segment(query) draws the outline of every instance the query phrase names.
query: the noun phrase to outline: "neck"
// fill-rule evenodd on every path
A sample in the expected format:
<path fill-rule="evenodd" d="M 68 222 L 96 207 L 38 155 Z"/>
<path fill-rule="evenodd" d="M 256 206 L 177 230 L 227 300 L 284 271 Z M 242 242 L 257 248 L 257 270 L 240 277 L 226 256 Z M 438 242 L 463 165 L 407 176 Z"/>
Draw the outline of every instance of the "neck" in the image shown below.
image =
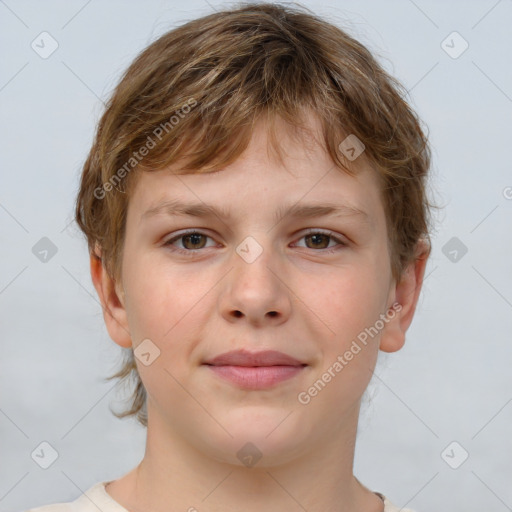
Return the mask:
<path fill-rule="evenodd" d="M 243 511 L 250 512 L 292 510 L 314 512 L 383 512 L 383 504 L 379 497 L 362 485 L 353 475 L 353 464 L 359 404 L 348 421 L 345 417 L 342 425 L 330 439 L 318 439 L 305 450 L 297 452 L 286 461 L 274 464 L 264 463 L 265 456 L 252 467 L 231 464 L 209 457 L 169 429 L 148 406 L 148 430 L 146 450 L 143 460 L 134 470 L 121 479 L 110 484 L 107 490 L 112 497 L 131 512 L 147 511 L 158 512 L 181 511 L 198 512 Z"/>

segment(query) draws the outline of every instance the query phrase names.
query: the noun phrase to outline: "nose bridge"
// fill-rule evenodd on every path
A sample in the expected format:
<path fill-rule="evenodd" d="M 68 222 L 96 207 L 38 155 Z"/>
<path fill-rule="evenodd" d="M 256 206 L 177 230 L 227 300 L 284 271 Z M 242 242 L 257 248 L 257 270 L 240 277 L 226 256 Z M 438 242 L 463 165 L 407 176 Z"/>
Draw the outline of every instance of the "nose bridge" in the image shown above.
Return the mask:
<path fill-rule="evenodd" d="M 268 317 L 278 317 L 282 319 L 288 315 L 290 310 L 290 302 L 286 286 L 282 282 L 280 269 L 283 262 L 279 253 L 275 250 L 271 241 L 271 236 L 262 232 L 261 234 L 249 235 L 238 244 L 232 257 L 232 265 L 233 269 L 228 278 L 228 286 L 221 301 L 222 314 L 230 318 L 244 316 L 253 321 L 261 321 Z"/>
<path fill-rule="evenodd" d="M 236 253 L 233 257 L 235 268 L 234 276 L 235 283 L 241 284 L 243 289 L 248 291 L 253 290 L 258 293 L 271 292 L 278 286 L 275 268 L 279 267 L 278 255 L 274 253 L 271 241 L 271 236 L 260 234 L 248 235 L 236 248 Z"/>

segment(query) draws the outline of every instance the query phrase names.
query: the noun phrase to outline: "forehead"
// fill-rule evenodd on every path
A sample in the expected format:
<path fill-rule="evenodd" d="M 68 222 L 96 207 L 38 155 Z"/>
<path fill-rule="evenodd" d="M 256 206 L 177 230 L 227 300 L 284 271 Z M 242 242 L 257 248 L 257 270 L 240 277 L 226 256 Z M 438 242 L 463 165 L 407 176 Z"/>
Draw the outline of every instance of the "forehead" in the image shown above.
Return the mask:
<path fill-rule="evenodd" d="M 314 215 L 313 203 L 317 209 L 321 203 L 325 208 L 337 208 L 347 215 L 360 213 L 361 219 L 374 224 L 383 214 L 379 177 L 362 154 L 358 159 L 355 176 L 351 176 L 343 170 L 336 166 L 323 146 L 321 127 L 317 117 L 311 116 L 306 130 L 292 128 L 282 120 L 276 119 L 275 128 L 279 144 L 279 155 L 275 153 L 269 140 L 268 125 L 263 119 L 256 124 L 248 147 L 235 162 L 213 172 L 195 173 L 181 170 L 178 163 L 161 170 L 140 172 L 130 197 L 129 206 L 130 216 L 142 222 L 154 215 L 169 213 L 173 206 L 175 212 L 193 212 L 197 216 L 205 216 L 220 213 L 231 221 L 243 214 L 270 212 L 274 220 L 282 214 L 285 203 L 293 208 L 294 213 L 306 214 L 309 206 L 310 213 Z M 209 206 L 215 206 L 214 212 Z"/>

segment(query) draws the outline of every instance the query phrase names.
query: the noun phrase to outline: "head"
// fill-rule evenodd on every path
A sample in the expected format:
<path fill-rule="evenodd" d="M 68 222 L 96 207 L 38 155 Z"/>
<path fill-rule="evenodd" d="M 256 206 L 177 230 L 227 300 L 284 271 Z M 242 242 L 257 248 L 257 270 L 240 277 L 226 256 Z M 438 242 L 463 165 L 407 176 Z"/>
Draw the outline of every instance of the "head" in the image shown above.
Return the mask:
<path fill-rule="evenodd" d="M 415 309 L 429 251 L 429 204 L 425 193 L 431 154 L 419 120 L 405 100 L 405 89 L 383 69 L 367 49 L 348 34 L 307 11 L 273 4 L 253 4 L 196 19 L 161 36 L 138 56 L 125 73 L 107 105 L 82 174 L 75 219 L 87 237 L 93 281 L 101 299 L 109 335 L 126 352 L 123 366 L 112 378 L 135 378 L 135 388 L 130 407 L 118 416 L 134 415 L 146 426 L 148 399 L 156 417 L 218 457 L 224 445 L 206 440 L 227 437 L 220 425 L 229 425 L 233 439 L 257 439 L 273 452 L 262 438 L 282 419 L 283 409 L 297 411 L 272 441 L 290 455 L 296 448 L 294 442 L 335 431 L 338 420 L 324 421 L 333 405 L 346 416 L 354 412 L 371 377 L 379 349 L 389 353 L 401 349 Z M 270 348 L 290 354 L 306 365 L 302 374 L 264 391 L 243 390 L 212 375 L 205 362 L 222 352 L 243 348 L 253 352 Z M 192 215 L 169 214 L 178 202 L 199 205 Z M 138 346 L 151 353 L 149 366 L 133 355 Z M 190 396 L 209 404 L 208 416 Z M 330 215 L 313 204 L 339 208 Z M 204 423 L 190 420 L 203 414 Z"/>

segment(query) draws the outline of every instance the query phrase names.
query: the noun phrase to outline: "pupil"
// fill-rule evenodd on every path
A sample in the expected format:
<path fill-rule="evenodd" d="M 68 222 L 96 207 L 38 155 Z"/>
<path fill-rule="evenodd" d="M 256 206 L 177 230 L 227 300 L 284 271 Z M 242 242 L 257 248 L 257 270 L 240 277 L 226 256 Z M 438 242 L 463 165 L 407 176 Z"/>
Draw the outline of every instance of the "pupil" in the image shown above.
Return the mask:
<path fill-rule="evenodd" d="M 198 238 L 202 236 L 203 235 L 199 234 L 195 233 L 197 234 L 192 234 L 187 236 L 188 239 L 192 241 L 192 245 L 196 245 L 199 243 Z"/>
<path fill-rule="evenodd" d="M 321 241 L 322 237 L 326 237 L 326 235 L 322 234 L 317 234 L 315 235 L 311 235 L 310 237 L 313 241 L 313 242 L 316 246 L 320 242 L 321 245 Z"/>

